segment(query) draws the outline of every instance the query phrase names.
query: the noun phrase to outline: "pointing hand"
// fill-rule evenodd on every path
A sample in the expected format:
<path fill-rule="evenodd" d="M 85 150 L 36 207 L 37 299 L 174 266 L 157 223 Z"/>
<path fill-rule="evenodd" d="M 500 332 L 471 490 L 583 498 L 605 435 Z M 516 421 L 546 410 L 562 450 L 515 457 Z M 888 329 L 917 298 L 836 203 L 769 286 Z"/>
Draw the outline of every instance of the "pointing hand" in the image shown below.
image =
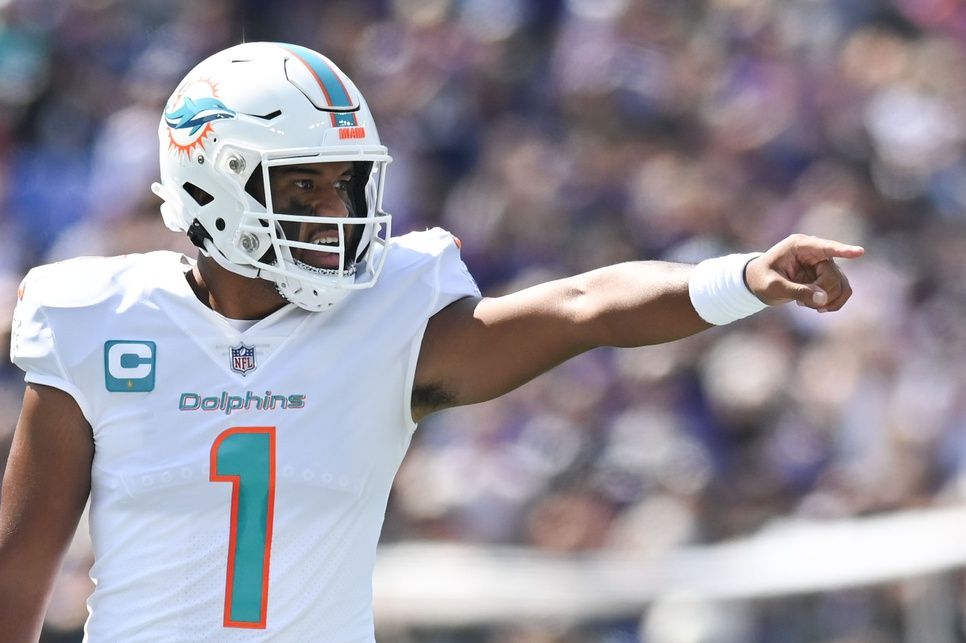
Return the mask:
<path fill-rule="evenodd" d="M 775 245 L 762 255 L 749 262 L 745 269 L 745 280 L 752 293 L 765 303 L 773 305 L 795 300 L 799 305 L 825 312 L 839 310 L 851 296 L 852 290 L 846 277 L 834 260 L 838 258 L 857 258 L 865 253 L 861 247 L 801 234 L 793 234 Z"/>

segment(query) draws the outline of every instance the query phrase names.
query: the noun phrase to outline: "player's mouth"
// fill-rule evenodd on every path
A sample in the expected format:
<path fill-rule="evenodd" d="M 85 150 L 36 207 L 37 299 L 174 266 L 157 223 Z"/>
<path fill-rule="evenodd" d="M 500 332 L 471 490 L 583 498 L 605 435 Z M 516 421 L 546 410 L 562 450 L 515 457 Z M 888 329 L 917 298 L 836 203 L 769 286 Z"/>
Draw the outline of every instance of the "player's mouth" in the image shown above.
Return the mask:
<path fill-rule="evenodd" d="M 297 260 L 316 268 L 337 269 L 341 266 L 339 253 L 335 251 L 339 245 L 339 232 L 336 227 L 314 230 L 306 242 L 320 247 L 319 251 L 300 249 L 293 251 L 293 257 Z M 324 248 L 329 248 L 333 251 L 328 251 Z"/>

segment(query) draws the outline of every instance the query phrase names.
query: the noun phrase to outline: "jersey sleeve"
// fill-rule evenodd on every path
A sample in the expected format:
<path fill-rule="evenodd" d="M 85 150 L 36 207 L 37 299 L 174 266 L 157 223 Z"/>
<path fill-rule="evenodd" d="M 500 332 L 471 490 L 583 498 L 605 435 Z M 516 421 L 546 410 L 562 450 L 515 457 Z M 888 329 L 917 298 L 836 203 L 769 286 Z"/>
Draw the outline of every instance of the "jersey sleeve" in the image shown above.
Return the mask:
<path fill-rule="evenodd" d="M 460 255 L 460 245 L 458 239 L 447 231 L 440 228 L 411 233 L 394 239 L 399 251 L 395 258 L 394 277 L 404 283 L 410 284 L 404 290 L 405 303 L 393 303 L 394 309 L 399 310 L 401 306 L 411 307 L 412 330 L 407 333 L 408 350 L 405 381 L 401 399 L 404 423 L 408 430 L 407 439 L 411 436 L 417 425 L 411 414 L 411 402 L 417 364 L 422 342 L 429 320 L 438 312 L 453 302 L 465 297 L 480 297 L 480 291 Z"/>
<path fill-rule="evenodd" d="M 460 243 L 457 237 L 442 229 L 437 228 L 428 232 L 435 236 L 438 256 L 433 275 L 434 283 L 435 299 L 429 312 L 431 316 L 453 302 L 467 296 L 478 297 L 482 294 L 460 255 Z"/>
<path fill-rule="evenodd" d="M 25 372 L 25 381 L 63 390 L 73 397 L 87 419 L 91 419 L 90 406 L 80 388 L 73 382 L 64 366 L 58 350 L 58 335 L 43 304 L 43 279 L 37 277 L 32 270 L 24 279 L 18 290 L 18 300 L 13 316 L 11 334 L 10 353 L 11 361 Z"/>

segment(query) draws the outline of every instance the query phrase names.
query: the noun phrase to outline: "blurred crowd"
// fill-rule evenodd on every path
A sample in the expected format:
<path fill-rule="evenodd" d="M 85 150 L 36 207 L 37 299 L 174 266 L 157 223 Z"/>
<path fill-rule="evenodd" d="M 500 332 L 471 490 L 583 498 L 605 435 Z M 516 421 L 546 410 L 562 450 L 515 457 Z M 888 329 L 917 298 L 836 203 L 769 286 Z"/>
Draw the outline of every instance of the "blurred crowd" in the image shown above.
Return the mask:
<path fill-rule="evenodd" d="M 520 545 L 564 553 L 627 549 L 658 555 L 676 546 L 719 542 L 755 532 L 777 520 L 842 518 L 923 506 L 961 503 L 966 489 L 966 136 L 966 4 L 958 0 L 286 0 L 125 0 L 0 0 L 0 306 L 7 325 L 17 283 L 29 266 L 72 256 L 190 248 L 185 239 L 164 229 L 148 184 L 157 177 L 157 124 L 163 102 L 186 71 L 204 56 L 242 40 L 284 40 L 315 48 L 336 61 L 364 91 L 392 157 L 385 202 L 398 232 L 440 225 L 461 237 L 464 258 L 487 295 L 617 262 L 650 258 L 690 262 L 733 251 L 763 250 L 795 230 L 864 245 L 868 256 L 845 266 L 856 294 L 845 310 L 826 316 L 790 305 L 671 345 L 587 353 L 498 401 L 434 415 L 421 425 L 391 497 L 383 541 L 434 540 Z M 709 638 L 681 638 L 660 617 L 562 627 L 529 626 L 386 634 L 387 640 L 490 643 L 879 642 L 909 641 L 899 585 L 750 603 L 737 630 L 724 621 Z M 51 609 L 46 640 L 73 640 L 84 617 L 88 555 L 82 541 L 69 560 Z M 22 374 L 7 363 L 0 368 L 0 457 L 5 458 L 22 391 Z"/>

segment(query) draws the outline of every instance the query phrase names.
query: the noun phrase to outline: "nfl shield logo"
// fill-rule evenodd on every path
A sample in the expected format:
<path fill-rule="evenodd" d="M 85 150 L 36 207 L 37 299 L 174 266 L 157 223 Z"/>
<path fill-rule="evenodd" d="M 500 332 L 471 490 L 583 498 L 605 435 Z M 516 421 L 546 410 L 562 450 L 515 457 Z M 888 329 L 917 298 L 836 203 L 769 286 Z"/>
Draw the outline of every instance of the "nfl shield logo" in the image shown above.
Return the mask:
<path fill-rule="evenodd" d="M 255 352 L 255 348 L 247 346 L 242 343 L 237 347 L 230 348 L 230 363 L 232 370 L 244 375 L 248 372 L 256 368 Z"/>

